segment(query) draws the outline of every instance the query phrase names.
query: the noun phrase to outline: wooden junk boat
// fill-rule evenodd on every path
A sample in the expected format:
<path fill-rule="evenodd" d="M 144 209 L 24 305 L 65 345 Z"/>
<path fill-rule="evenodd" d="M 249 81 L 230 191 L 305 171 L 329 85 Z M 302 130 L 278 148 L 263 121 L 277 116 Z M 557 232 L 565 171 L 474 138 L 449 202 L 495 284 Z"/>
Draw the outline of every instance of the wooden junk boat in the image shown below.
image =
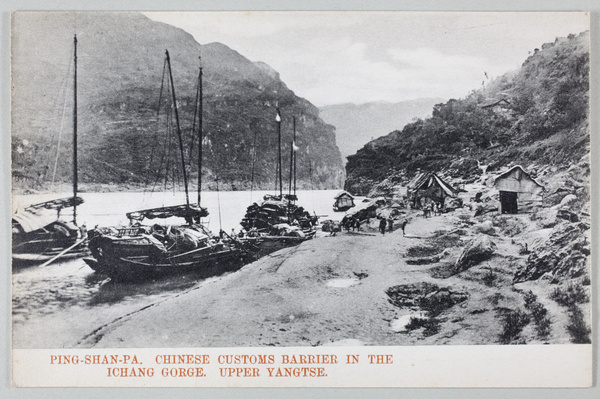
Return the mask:
<path fill-rule="evenodd" d="M 13 266 L 45 265 L 59 258 L 70 258 L 82 256 L 86 253 L 85 242 L 85 227 L 77 227 L 77 207 L 85 201 L 77 195 L 78 190 L 77 165 L 77 39 L 74 35 L 74 43 L 73 118 L 73 156 L 72 160 L 73 170 L 72 180 L 73 192 L 73 197 L 55 199 L 30 205 L 12 214 L 12 258 Z M 72 220 L 64 220 L 61 210 L 72 208 Z"/>
<path fill-rule="evenodd" d="M 257 250 L 259 255 L 263 255 L 285 247 L 296 245 L 314 237 L 316 233 L 316 226 L 318 222 L 318 216 L 312 215 L 301 206 L 297 205 L 296 184 L 296 129 L 295 118 L 293 118 L 293 137 L 290 147 L 290 167 L 289 190 L 288 194 L 283 193 L 281 154 L 281 117 L 279 109 L 277 109 L 276 121 L 279 139 L 278 165 L 277 166 L 279 195 L 265 195 L 262 201 L 249 206 L 243 219 L 240 223 L 243 228 L 241 240 L 252 245 Z"/>
<path fill-rule="evenodd" d="M 39 265 L 61 257 L 75 257 L 82 256 L 82 251 L 86 251 L 83 245 L 85 239 L 85 230 L 77 226 L 75 221 L 63 220 L 60 213 L 63 208 L 73 208 L 75 213 L 76 206 L 84 203 L 82 198 L 75 196 L 66 198 L 57 199 L 30 205 L 23 210 L 12 215 L 12 255 L 13 265 L 18 266 Z M 80 245 L 77 251 L 73 250 Z"/>
<path fill-rule="evenodd" d="M 337 212 L 344 212 L 355 206 L 354 201 L 354 197 L 349 193 L 345 191 L 340 191 L 334 198 L 335 201 L 333 206 L 333 210 Z"/>
<path fill-rule="evenodd" d="M 302 207 L 295 204 L 295 196 L 284 195 L 283 198 L 275 195 L 265 195 L 261 203 L 254 203 L 248 207 L 244 218 L 240 223 L 246 232 L 242 240 L 253 245 L 263 254 L 275 251 L 284 247 L 296 245 L 315 236 L 316 232 L 315 226 L 318 220 L 317 216 L 312 215 Z"/>
<path fill-rule="evenodd" d="M 121 280 L 136 280 L 190 272 L 195 271 L 212 275 L 240 267 L 246 252 L 243 248 L 244 244 L 221 231 L 221 235 L 215 236 L 201 223 L 201 219 L 209 214 L 207 209 L 200 206 L 201 192 L 202 132 L 202 67 L 199 73 L 196 112 L 200 121 L 197 125 L 194 117 L 194 127 L 198 126 L 198 132 L 192 132 L 198 135 L 198 204 L 190 204 L 182 135 L 180 127 L 169 54 L 167 50 L 164 70 L 168 70 L 172 101 L 171 107 L 174 111 L 179 145 L 186 200 L 186 204 L 148 209 L 127 213 L 130 225 L 124 228 L 112 227 L 95 229 L 89 232 L 89 248 L 94 258 L 84 258 L 89 266 L 96 271 Z M 145 220 L 160 219 L 164 220 L 176 218 L 179 222 L 164 224 L 141 224 Z"/>
<path fill-rule="evenodd" d="M 122 280 L 136 280 L 197 271 L 215 274 L 238 267 L 245 253 L 242 249 L 242 245 L 229 237 L 214 236 L 207 228 L 200 223 L 200 219 L 208 215 L 206 208 L 186 204 L 175 206 L 149 209 L 128 213 L 127 216 L 131 222 L 130 226 L 122 228 L 97 228 L 89 232 L 89 248 L 94 258 L 83 258 L 91 268 L 98 272 Z M 140 223 L 145 219 L 155 219 L 182 218 L 184 223 L 162 225 L 157 223 L 153 225 L 144 225 Z"/>

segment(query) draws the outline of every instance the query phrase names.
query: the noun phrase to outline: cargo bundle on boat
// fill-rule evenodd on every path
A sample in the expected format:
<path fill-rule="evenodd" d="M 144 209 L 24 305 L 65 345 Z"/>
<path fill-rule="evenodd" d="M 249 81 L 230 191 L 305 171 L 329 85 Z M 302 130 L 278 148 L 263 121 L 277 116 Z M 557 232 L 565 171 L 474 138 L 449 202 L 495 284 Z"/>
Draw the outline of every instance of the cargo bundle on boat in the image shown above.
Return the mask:
<path fill-rule="evenodd" d="M 240 223 L 246 232 L 243 238 L 248 239 L 256 245 L 269 246 L 271 247 L 277 244 L 285 246 L 295 244 L 311 238 L 315 235 L 316 231 L 315 226 L 318 220 L 317 216 L 312 215 L 302 207 L 294 204 L 294 196 L 283 195 L 283 199 L 278 196 L 272 195 L 266 195 L 261 203 L 254 203 L 247 208 L 246 215 Z"/>
<path fill-rule="evenodd" d="M 290 163 L 289 186 L 288 194 L 283 193 L 281 154 L 281 116 L 278 108 L 276 118 L 279 144 L 278 153 L 277 173 L 278 177 L 277 181 L 278 195 L 265 195 L 261 203 L 254 203 L 248 207 L 245 215 L 240 223 L 244 230 L 240 235 L 244 242 L 250 243 L 262 254 L 270 252 L 289 246 L 298 244 L 315 236 L 318 219 L 317 215 L 312 215 L 301 206 L 297 205 L 298 198 L 296 194 L 296 129 L 295 116 L 293 120 L 293 138 L 290 144 Z"/>

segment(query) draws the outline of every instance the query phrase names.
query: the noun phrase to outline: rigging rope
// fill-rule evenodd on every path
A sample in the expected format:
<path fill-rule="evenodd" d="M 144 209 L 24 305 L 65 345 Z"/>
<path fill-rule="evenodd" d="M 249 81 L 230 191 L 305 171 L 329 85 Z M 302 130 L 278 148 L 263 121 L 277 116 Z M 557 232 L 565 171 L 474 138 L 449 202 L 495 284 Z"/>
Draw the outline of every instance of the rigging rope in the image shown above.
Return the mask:
<path fill-rule="evenodd" d="M 158 142 L 159 142 L 158 137 L 160 117 L 160 112 L 165 79 L 166 69 L 167 62 L 165 58 L 163 65 L 163 70 L 160 90 L 159 94 L 159 98 L 157 108 L 157 112 L 155 132 L 153 143 L 151 150 L 150 159 L 150 167 L 153 163 L 153 159 L 155 150 Z M 161 157 L 159 168 L 154 170 L 155 174 L 155 178 L 151 191 L 153 193 L 155 188 L 158 183 L 159 176 L 159 172 L 161 168 L 164 161 L 164 150 Z M 145 186 L 147 187 L 148 183 L 146 182 Z M 148 170 L 152 170 L 151 166 Z M 149 179 L 149 175 L 147 178 Z"/>
<path fill-rule="evenodd" d="M 222 229 L 221 210 L 220 199 L 219 184 L 219 180 L 217 176 L 216 181 L 217 199 L 218 203 L 218 207 L 219 223 L 219 228 L 220 232 L 224 231 Z"/>
<path fill-rule="evenodd" d="M 66 112 L 67 98 L 67 83 L 68 81 L 66 77 L 71 73 L 72 63 L 72 59 L 69 63 L 67 74 L 65 75 L 64 86 L 64 99 L 63 103 L 61 119 L 59 131 L 56 154 L 54 162 L 52 178 L 51 183 L 51 189 L 53 192 L 57 170 L 58 161 L 60 152 L 64 122 Z"/>
<path fill-rule="evenodd" d="M 192 163 L 194 143 L 195 143 L 196 124 L 196 120 L 198 116 L 198 109 L 196 105 L 197 104 L 198 104 L 200 93 L 200 82 L 197 82 L 196 87 L 195 85 L 196 92 L 196 96 L 194 102 L 194 111 L 192 128 L 192 132 L 190 140 L 189 153 L 189 164 L 191 165 Z M 198 144 L 201 145 L 201 143 Z"/>
<path fill-rule="evenodd" d="M 58 120 L 64 112 L 65 106 L 60 107 L 59 104 L 63 98 L 66 102 L 68 84 L 71 80 L 69 78 L 71 75 L 71 69 L 72 57 L 70 56 L 67 58 L 69 59 L 68 68 L 62 80 L 53 103 L 52 109 L 55 110 L 57 115 L 54 117 Z M 52 129 L 49 141 L 51 143 L 53 142 L 56 134 L 56 130 Z M 48 162 L 48 170 L 51 166 L 51 159 Z M 69 55 L 73 53 L 73 47 L 71 47 Z"/>

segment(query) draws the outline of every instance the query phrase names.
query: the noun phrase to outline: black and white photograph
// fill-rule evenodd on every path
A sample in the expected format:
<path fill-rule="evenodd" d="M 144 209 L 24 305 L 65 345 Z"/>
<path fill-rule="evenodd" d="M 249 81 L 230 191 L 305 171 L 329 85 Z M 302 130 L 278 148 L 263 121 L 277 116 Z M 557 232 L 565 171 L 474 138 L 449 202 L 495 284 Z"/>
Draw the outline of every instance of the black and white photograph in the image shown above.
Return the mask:
<path fill-rule="evenodd" d="M 11 118 L 12 350 L 63 350 L 227 348 L 227 355 L 210 355 L 217 377 L 325 377 L 328 363 L 343 363 L 329 348 L 375 348 L 371 364 L 391 363 L 385 348 L 426 347 L 560 348 L 568 352 L 592 347 L 592 237 L 590 129 L 590 13 L 584 12 L 444 12 L 342 11 L 158 12 L 23 11 L 11 13 Z M 118 361 L 119 368 L 103 368 L 103 375 L 119 387 L 118 377 L 147 378 L 156 372 L 145 362 Z M 77 361 L 70 355 L 49 352 L 50 366 Z M 285 347 L 304 355 L 261 355 Z M 237 357 L 235 349 L 252 348 L 252 354 Z M 158 354 L 156 364 L 170 363 Z"/>

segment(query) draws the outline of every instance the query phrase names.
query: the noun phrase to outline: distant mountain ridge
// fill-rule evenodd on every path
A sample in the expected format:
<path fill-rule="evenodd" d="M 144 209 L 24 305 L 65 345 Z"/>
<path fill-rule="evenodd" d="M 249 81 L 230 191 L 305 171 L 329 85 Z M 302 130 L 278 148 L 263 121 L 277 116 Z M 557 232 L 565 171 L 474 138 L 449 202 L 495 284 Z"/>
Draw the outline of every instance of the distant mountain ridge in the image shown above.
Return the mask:
<path fill-rule="evenodd" d="M 263 62 L 252 62 L 236 51 L 220 43 L 198 44 L 190 34 L 169 25 L 151 20 L 139 13 L 18 13 L 13 17 L 14 35 L 12 43 L 12 105 L 13 179 L 15 186 L 37 188 L 47 185 L 53 172 L 59 127 L 65 125 L 55 180 L 64 182 L 71 180 L 70 95 L 73 33 L 77 32 L 78 48 L 79 177 L 83 183 L 115 184 L 123 188 L 136 187 L 157 179 L 149 165 L 154 151 L 163 138 L 156 120 L 166 48 L 170 54 L 182 128 L 186 135 L 191 129 L 200 55 L 203 71 L 205 148 L 203 154 L 203 180 L 208 188 L 214 187 L 217 177 L 224 189 L 248 189 L 253 174 L 255 188 L 271 189 L 275 185 L 277 150 L 276 106 L 281 109 L 284 176 L 288 173 L 293 117 L 296 117 L 298 186 L 308 188 L 336 188 L 342 185 L 344 173 L 340 153 L 335 143 L 335 130 L 319 118 L 318 109 L 306 100 L 298 97 L 280 80 L 277 72 Z M 61 116 L 62 104 L 66 104 L 67 115 Z M 198 174 L 192 161 L 190 175 Z"/>
<path fill-rule="evenodd" d="M 393 185 L 405 183 L 420 170 L 436 171 L 456 180 L 472 181 L 482 174 L 478 163 L 486 164 L 488 171 L 498 170 L 510 164 L 520 164 L 527 166 L 568 168 L 575 163 L 584 162 L 590 150 L 589 111 L 589 31 L 577 35 L 573 34 L 542 46 L 526 59 L 519 70 L 501 76 L 462 99 L 452 99 L 445 103 L 436 105 L 430 118 L 419 120 L 368 143 L 355 154 L 348 157 L 346 189 L 354 193 L 365 194 L 379 184 Z"/>
<path fill-rule="evenodd" d="M 343 159 L 354 153 L 368 142 L 392 131 L 401 129 L 416 118 L 424 118 L 430 115 L 435 104 L 443 102 L 442 98 L 421 98 L 419 99 L 411 100 L 394 103 L 381 101 L 358 104 L 348 103 L 323 106 L 319 108 L 321 118 L 326 122 L 336 127 L 336 138 Z"/>

